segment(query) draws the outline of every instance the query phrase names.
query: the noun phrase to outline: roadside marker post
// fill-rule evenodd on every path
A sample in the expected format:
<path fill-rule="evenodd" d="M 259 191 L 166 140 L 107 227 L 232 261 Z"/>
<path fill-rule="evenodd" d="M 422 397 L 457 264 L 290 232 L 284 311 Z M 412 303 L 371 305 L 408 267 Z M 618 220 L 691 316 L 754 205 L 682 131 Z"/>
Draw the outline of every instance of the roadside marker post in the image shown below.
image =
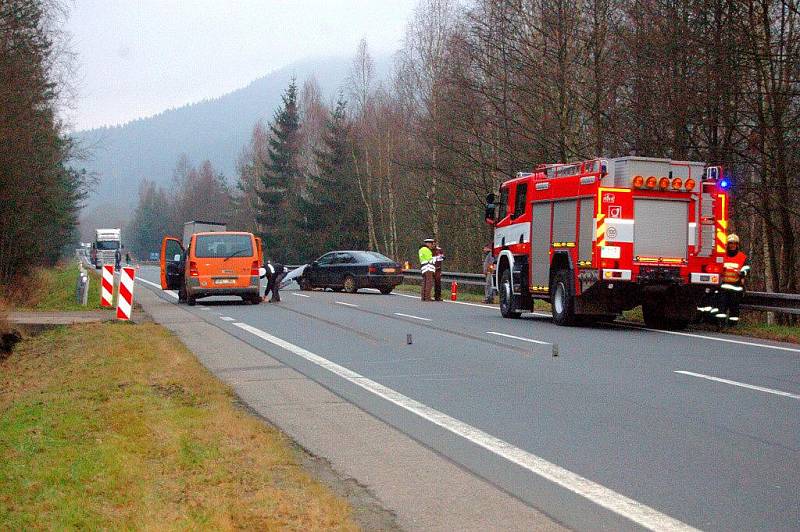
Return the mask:
<path fill-rule="evenodd" d="M 103 265 L 101 285 L 101 307 L 111 307 L 113 306 L 112 302 L 114 290 L 114 265 Z"/>
<path fill-rule="evenodd" d="M 117 318 L 121 320 L 131 320 L 133 298 L 135 271 L 134 267 L 125 267 L 121 269 L 120 276 L 119 288 L 117 306 Z"/>

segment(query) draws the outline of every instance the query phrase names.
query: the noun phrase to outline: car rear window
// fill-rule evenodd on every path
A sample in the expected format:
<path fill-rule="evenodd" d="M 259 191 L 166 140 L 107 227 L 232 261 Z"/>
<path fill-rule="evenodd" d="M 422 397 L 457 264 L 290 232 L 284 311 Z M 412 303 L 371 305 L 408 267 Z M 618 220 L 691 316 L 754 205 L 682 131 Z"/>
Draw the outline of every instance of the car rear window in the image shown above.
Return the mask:
<path fill-rule="evenodd" d="M 203 235 L 196 237 L 196 244 L 195 257 L 202 258 L 216 258 L 245 257 L 253 255 L 252 238 L 248 235 L 215 234 L 213 235 Z"/>
<path fill-rule="evenodd" d="M 394 262 L 393 260 L 379 253 L 370 251 L 366 251 L 360 252 L 357 255 L 361 263 L 362 262 L 373 262 L 377 261 L 384 262 Z"/>

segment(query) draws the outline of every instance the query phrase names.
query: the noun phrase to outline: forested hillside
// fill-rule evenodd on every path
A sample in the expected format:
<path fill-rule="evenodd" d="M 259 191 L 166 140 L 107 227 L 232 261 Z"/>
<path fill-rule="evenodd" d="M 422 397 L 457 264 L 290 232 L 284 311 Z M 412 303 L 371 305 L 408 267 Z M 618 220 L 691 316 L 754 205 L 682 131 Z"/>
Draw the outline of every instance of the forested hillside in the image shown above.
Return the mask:
<path fill-rule="evenodd" d="M 393 61 L 391 78 L 381 83 L 365 42 L 355 51 L 341 102 L 331 107 L 313 86 L 289 86 L 269 123 L 257 126 L 237 168 L 238 187 L 230 191 L 232 211 L 226 218 L 270 238 L 274 257 L 291 262 L 309 259 L 322 250 L 340 244 L 340 235 L 398 259 L 412 259 L 422 237 L 432 236 L 440 239 L 452 269 L 477 269 L 481 247 L 490 237 L 482 218 L 482 199 L 504 180 L 537 164 L 633 154 L 722 163 L 732 175 L 732 231 L 739 233 L 755 266 L 752 288 L 796 293 L 798 286 L 798 155 L 800 151 L 800 17 L 797 0 L 646 2 L 627 0 L 558 0 L 553 2 L 482 0 L 468 4 L 447 0 L 422 0 L 408 25 L 403 45 Z"/>

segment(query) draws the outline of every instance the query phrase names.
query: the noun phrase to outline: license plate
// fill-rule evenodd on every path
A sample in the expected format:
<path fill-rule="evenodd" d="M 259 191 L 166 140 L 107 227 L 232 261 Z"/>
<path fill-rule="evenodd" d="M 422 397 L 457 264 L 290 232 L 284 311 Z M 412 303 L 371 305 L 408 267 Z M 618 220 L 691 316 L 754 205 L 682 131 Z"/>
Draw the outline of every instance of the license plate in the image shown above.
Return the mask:
<path fill-rule="evenodd" d="M 214 280 L 215 284 L 235 284 L 236 280 L 237 279 L 216 279 Z"/>
<path fill-rule="evenodd" d="M 382 272 L 383 271 L 385 273 L 394 273 L 396 272 L 396 268 L 383 268 Z"/>

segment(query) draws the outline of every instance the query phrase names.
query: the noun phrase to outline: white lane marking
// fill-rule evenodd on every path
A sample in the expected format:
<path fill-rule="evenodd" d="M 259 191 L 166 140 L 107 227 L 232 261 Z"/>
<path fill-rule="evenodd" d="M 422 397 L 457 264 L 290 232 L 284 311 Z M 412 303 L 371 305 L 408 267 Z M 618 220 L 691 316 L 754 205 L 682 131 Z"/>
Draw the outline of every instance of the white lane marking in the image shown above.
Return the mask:
<path fill-rule="evenodd" d="M 235 319 L 231 317 L 225 316 L 220 316 L 220 319 L 224 321 L 235 321 Z"/>
<path fill-rule="evenodd" d="M 244 323 L 237 321 L 234 325 L 276 346 L 292 353 L 394 404 L 527 470 L 646 528 L 653 530 L 679 530 L 692 531 L 696 529 L 643 504 L 543 459 L 461 421 L 423 404 L 309 351 Z"/>
<path fill-rule="evenodd" d="M 210 311 L 211 309 L 208 307 L 198 307 L 202 310 L 206 311 Z"/>
<path fill-rule="evenodd" d="M 800 400 L 800 395 L 798 395 L 783 391 L 760 386 L 753 385 L 731 380 L 688 371 L 678 370 L 673 371 L 677 373 L 701 378 L 709 380 L 732 385 L 768 393 L 776 395 L 788 397 Z"/>
<path fill-rule="evenodd" d="M 494 335 L 504 337 L 521 341 L 539 344 L 546 345 L 552 345 L 552 343 L 548 342 L 531 339 L 512 335 L 498 332 L 491 331 L 487 331 L 486 334 Z"/>
<path fill-rule="evenodd" d="M 670 331 L 637 326 L 625 324 L 615 324 L 624 327 L 638 329 L 654 332 L 704 339 L 708 340 L 724 342 L 743 345 L 773 349 L 800 353 L 800 349 L 752 342 L 730 339 L 676 331 Z"/>
<path fill-rule="evenodd" d="M 432 321 L 431 319 L 402 313 L 396 312 L 394 314 L 398 316 L 425 321 Z"/>
<path fill-rule="evenodd" d="M 178 295 L 172 290 L 162 290 L 161 285 L 149 281 L 143 278 L 139 277 L 137 280 L 149 285 L 155 288 L 169 296 L 173 297 L 174 299 L 178 299 Z"/>
<path fill-rule="evenodd" d="M 350 307 L 359 308 L 359 305 L 348 303 L 347 302 L 335 301 L 335 304 L 346 306 Z"/>
<path fill-rule="evenodd" d="M 497 306 L 460 301 L 445 300 L 445 302 L 449 303 L 482 308 L 498 311 L 499 307 Z M 393 295 L 395 295 L 403 297 L 417 299 L 421 299 L 421 297 L 408 294 L 397 293 Z M 539 312 L 532 312 L 533 315 L 543 317 L 550 317 L 553 315 Z"/>
<path fill-rule="evenodd" d="M 297 297 L 310 298 L 310 296 L 305 294 L 295 293 L 293 293 L 291 294 Z"/>

